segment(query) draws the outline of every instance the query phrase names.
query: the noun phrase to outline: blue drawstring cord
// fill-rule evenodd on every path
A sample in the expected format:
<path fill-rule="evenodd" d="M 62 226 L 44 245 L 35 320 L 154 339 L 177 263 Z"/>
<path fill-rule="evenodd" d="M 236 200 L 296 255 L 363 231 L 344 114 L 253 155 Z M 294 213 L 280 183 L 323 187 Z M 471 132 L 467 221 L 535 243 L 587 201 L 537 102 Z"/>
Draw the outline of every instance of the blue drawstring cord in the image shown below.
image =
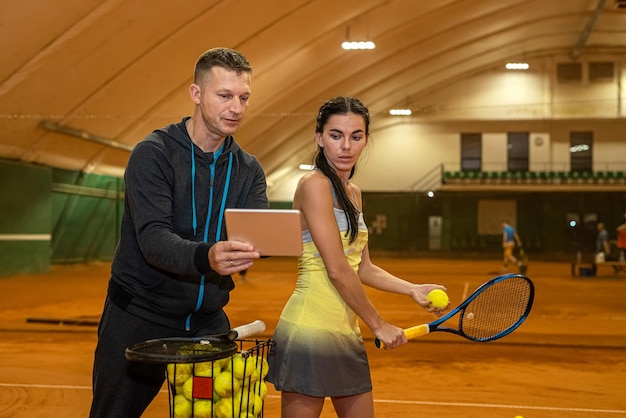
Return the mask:
<path fill-rule="evenodd" d="M 192 186 L 191 184 L 192 190 L 192 224 L 194 235 L 195 237 L 196 235 L 197 223 L 197 219 L 195 201 L 195 176 L 196 172 L 195 159 L 194 151 L 195 151 L 193 142 L 191 142 L 191 178 Z"/>
<path fill-rule="evenodd" d="M 231 177 L 233 156 L 231 152 L 229 155 L 229 161 L 225 183 L 219 215 L 218 221 L 216 238 L 216 242 L 221 240 L 221 236 L 222 226 L 224 215 L 226 203 L 226 199 L 230 185 L 230 181 Z"/>
<path fill-rule="evenodd" d="M 232 168 L 233 155 L 229 152 L 229 160 L 223 195 L 220 208 L 215 243 L 221 240 L 221 229 L 229 187 Z M 204 242 L 208 242 L 208 235 L 211 213 L 212 213 L 213 191 L 213 183 L 215 172 L 215 165 L 218 158 L 223 153 L 224 144 L 218 151 L 214 153 L 214 157 L 210 167 L 210 176 L 211 180 L 207 216 L 204 232 Z M 197 222 L 195 205 L 195 163 L 194 146 L 192 141 L 191 145 L 192 153 L 192 186 L 194 190 L 192 190 L 192 210 L 193 218 L 192 223 L 194 230 L 194 237 L 196 233 Z M 188 332 L 191 328 L 190 322 L 192 314 L 200 309 L 202 304 L 205 287 L 205 275 L 201 275 L 198 297 L 195 310 L 187 316 L 185 323 L 185 327 Z"/>

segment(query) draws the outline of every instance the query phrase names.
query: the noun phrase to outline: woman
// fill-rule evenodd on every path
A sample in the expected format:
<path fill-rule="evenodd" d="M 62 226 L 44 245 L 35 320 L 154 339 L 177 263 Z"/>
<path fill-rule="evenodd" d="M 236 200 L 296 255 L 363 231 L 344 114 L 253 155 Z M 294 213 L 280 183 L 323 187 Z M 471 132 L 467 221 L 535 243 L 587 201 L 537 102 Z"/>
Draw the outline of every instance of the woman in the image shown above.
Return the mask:
<path fill-rule="evenodd" d="M 369 111 L 358 99 L 350 97 L 336 97 L 324 103 L 318 114 L 315 136 L 317 151 L 315 158 L 316 169 L 301 178 L 295 193 L 293 207 L 300 210 L 302 214 L 304 252 L 299 261 L 299 273 L 296 288 L 283 310 L 274 337 L 275 345 L 270 356 L 269 381 L 281 392 L 282 417 L 319 417 L 326 397 L 330 397 L 340 418 L 365 418 L 374 416 L 372 387 L 367 357 L 358 323 L 359 317 L 385 345 L 388 350 L 408 342 L 402 329 L 384 321 L 368 298 L 362 284 L 381 290 L 409 296 L 428 311 L 440 317 L 445 310 L 431 307 L 425 296 L 432 290 L 446 287 L 431 284 L 421 285 L 411 283 L 396 277 L 373 264 L 370 259 L 367 245 L 368 231 L 361 212 L 362 196 L 360 189 L 349 180 L 354 174 L 356 164 L 369 139 Z"/>

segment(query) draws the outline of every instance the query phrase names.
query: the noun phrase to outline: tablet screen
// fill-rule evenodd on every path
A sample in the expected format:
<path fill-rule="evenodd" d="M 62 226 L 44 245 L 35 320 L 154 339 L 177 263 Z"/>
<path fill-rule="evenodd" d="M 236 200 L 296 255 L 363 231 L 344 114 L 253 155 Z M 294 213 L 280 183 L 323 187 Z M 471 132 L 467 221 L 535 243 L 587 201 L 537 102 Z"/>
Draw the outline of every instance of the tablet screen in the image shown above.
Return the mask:
<path fill-rule="evenodd" d="M 303 251 L 301 230 L 300 211 L 293 209 L 225 209 L 225 216 L 226 229 L 229 240 L 235 240 L 250 243 L 263 256 L 301 256 Z"/>

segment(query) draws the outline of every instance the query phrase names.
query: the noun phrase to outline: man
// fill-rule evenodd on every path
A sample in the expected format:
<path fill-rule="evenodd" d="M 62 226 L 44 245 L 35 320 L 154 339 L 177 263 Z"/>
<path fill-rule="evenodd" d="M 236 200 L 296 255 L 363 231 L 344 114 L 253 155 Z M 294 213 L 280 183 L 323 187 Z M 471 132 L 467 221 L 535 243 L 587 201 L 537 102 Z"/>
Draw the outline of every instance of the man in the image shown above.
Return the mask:
<path fill-rule="evenodd" d="M 502 221 L 502 236 L 503 258 L 503 263 L 502 272 L 505 272 L 507 270 L 508 262 L 511 261 L 514 265 L 518 265 L 518 260 L 513 254 L 514 249 L 516 244 L 521 247 L 522 245 L 521 240 L 514 228 L 514 227 L 510 225 L 508 221 Z"/>
<path fill-rule="evenodd" d="M 93 399 L 90 417 L 139 417 L 161 389 L 165 376 L 165 366 L 131 362 L 125 360 L 125 349 L 132 344 L 149 339 L 177 336 L 184 337 L 212 334 L 229 330 L 230 323 L 223 309 L 234 286 L 231 274 L 247 270 L 260 255 L 248 244 L 226 240 L 223 216 L 225 208 L 268 208 L 265 175 L 258 161 L 239 147 L 232 136 L 240 125 L 247 110 L 251 91 L 251 65 L 239 52 L 225 48 L 216 48 L 203 53 L 196 62 L 194 78 L 189 90 L 195 108 L 192 116 L 153 132 L 137 145 L 131 154 L 125 173 L 126 190 L 120 238 L 112 264 L 112 273 L 99 327 L 93 374 Z"/>
<path fill-rule="evenodd" d="M 597 256 L 598 254 L 603 253 L 606 260 L 611 255 L 608 232 L 603 222 L 598 222 L 597 227 L 598 235 L 597 233 L 595 255 Z"/>

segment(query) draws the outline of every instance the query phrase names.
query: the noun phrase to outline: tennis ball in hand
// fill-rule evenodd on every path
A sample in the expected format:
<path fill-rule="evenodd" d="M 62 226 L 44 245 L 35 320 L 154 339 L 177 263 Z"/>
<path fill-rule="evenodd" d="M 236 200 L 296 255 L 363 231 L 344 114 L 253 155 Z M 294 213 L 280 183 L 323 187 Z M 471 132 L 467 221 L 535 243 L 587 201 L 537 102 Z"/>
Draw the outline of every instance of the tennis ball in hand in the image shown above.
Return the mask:
<path fill-rule="evenodd" d="M 449 302 L 449 298 L 447 294 L 443 290 L 437 289 L 433 289 L 427 296 L 427 300 L 431 302 L 431 307 L 442 309 L 447 307 Z"/>

